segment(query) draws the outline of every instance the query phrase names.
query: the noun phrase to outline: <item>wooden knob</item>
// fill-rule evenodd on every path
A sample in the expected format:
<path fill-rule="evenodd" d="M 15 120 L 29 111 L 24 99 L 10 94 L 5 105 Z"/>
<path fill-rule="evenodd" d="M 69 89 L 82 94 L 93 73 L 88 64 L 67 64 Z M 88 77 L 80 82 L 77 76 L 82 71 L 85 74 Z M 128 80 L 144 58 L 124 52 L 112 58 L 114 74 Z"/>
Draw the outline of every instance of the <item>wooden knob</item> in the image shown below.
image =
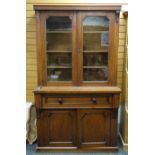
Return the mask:
<path fill-rule="evenodd" d="M 92 103 L 96 104 L 97 102 L 96 98 L 93 98 L 91 99 Z"/>
<path fill-rule="evenodd" d="M 63 98 L 58 98 L 59 105 L 60 104 L 64 103 L 63 102 Z"/>

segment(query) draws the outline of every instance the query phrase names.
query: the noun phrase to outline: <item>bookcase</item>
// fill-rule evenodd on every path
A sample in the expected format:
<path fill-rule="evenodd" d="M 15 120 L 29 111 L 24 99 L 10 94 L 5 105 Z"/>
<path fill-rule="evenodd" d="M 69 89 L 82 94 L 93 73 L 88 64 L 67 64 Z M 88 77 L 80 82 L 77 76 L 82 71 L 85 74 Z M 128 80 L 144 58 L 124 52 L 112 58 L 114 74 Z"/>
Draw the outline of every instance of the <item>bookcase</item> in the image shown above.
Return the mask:
<path fill-rule="evenodd" d="M 117 76 L 117 56 L 118 34 L 119 15 L 121 6 L 117 5 L 79 5 L 34 5 L 34 9 L 36 13 L 37 33 L 37 50 L 38 86 L 34 91 L 36 110 L 37 108 L 37 119 L 38 145 L 37 150 L 43 150 L 89 151 L 102 150 L 117 150 L 117 118 L 120 94 L 121 90 L 116 86 Z"/>

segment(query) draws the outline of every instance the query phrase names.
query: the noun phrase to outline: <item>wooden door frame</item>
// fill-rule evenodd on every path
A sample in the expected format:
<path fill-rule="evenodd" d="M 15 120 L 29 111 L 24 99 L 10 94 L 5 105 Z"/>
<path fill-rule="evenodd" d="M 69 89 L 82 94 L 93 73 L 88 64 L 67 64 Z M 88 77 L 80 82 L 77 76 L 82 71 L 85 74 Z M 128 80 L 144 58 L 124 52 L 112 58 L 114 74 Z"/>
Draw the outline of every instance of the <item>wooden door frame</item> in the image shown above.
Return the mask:
<path fill-rule="evenodd" d="M 41 12 L 37 12 L 37 18 L 36 16 L 37 21 L 39 18 L 39 23 L 37 23 L 37 46 L 38 72 L 38 85 L 45 86 L 71 86 L 76 85 L 77 81 L 77 61 L 76 42 L 76 15 L 75 11 L 43 11 L 40 13 Z M 71 17 L 72 21 L 72 43 L 71 41 L 72 49 L 72 81 L 61 81 L 53 81 L 49 82 L 47 79 L 47 66 L 46 47 L 46 42 L 45 44 L 46 36 L 46 19 L 50 16 L 67 16 Z"/>
<path fill-rule="evenodd" d="M 117 74 L 117 65 L 116 61 L 117 57 L 116 58 L 117 50 L 117 46 L 115 45 L 117 42 L 116 38 L 115 40 L 116 35 L 115 31 L 117 30 L 115 26 L 115 14 L 114 12 L 96 11 L 79 11 L 77 15 L 77 19 L 78 27 L 77 34 L 78 42 L 77 40 L 79 51 L 81 52 L 78 52 L 78 85 L 83 86 L 99 86 L 114 85 L 116 84 Z M 110 24 L 109 25 L 109 44 L 108 61 L 108 72 L 109 78 L 108 76 L 108 81 L 103 82 L 101 81 L 91 81 L 87 82 L 83 81 L 83 23 L 83 19 L 87 16 L 106 16 L 109 20 Z"/>

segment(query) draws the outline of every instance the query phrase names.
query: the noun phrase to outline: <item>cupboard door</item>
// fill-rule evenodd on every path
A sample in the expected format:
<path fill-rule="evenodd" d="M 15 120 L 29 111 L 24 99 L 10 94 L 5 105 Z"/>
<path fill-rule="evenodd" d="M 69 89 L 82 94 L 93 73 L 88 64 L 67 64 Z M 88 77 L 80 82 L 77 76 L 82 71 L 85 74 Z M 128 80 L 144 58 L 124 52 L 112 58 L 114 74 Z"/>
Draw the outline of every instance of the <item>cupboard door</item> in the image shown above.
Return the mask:
<path fill-rule="evenodd" d="M 75 49 L 76 27 L 76 16 L 74 12 L 60 12 L 62 11 L 57 12 L 57 11 L 50 12 L 46 11 L 42 16 L 44 23 L 44 35 L 45 39 L 44 44 L 44 48 L 43 48 L 45 56 L 45 63 L 44 61 L 45 69 L 45 80 L 47 83 L 47 85 L 59 85 L 57 84 L 66 85 L 73 85 L 74 82 L 75 84 L 76 78 L 76 66 L 78 65 L 75 65 L 76 61 L 75 59 L 76 55 Z"/>
<path fill-rule="evenodd" d="M 103 147 L 109 145 L 110 145 L 110 122 L 111 112 L 107 110 L 79 110 L 78 115 L 79 134 L 79 145 L 81 148 L 86 147 L 93 147 L 91 146 L 98 147 Z"/>
<path fill-rule="evenodd" d="M 79 31 L 78 35 L 79 43 L 78 45 L 80 50 L 79 55 L 79 74 L 80 82 L 83 84 L 92 84 L 97 84 L 101 85 L 101 83 L 105 85 L 109 85 L 112 81 L 113 75 L 112 77 L 113 71 L 112 73 L 113 62 L 112 57 L 115 57 L 115 51 L 113 50 L 114 42 L 114 31 L 113 29 L 115 24 L 114 23 L 114 14 L 102 12 L 84 12 L 84 11 L 79 13 L 78 18 L 79 27 Z"/>
<path fill-rule="evenodd" d="M 43 112 L 44 114 L 43 118 L 44 116 L 45 118 L 43 123 L 42 121 L 42 130 L 44 130 L 44 135 L 41 135 L 43 140 L 44 138 L 46 142 L 47 147 L 48 146 L 55 147 L 76 147 L 76 118 L 75 111 L 73 110 L 49 110 L 51 111 Z M 44 143 L 45 145 L 45 142 Z"/>

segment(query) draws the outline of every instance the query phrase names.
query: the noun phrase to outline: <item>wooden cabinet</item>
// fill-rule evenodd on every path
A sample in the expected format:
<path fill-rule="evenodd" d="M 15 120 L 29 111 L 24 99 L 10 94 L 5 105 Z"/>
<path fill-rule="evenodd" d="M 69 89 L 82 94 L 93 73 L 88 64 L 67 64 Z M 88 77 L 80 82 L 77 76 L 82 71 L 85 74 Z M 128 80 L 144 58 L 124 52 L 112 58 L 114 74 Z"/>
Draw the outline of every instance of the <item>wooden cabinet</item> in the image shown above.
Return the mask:
<path fill-rule="evenodd" d="M 120 89 L 116 86 L 117 60 L 118 29 L 120 6 L 94 5 L 35 5 L 34 8 L 36 13 L 37 33 L 37 54 L 38 76 L 38 86 L 34 92 L 37 112 L 38 144 L 38 149 L 49 150 L 74 150 L 78 151 L 83 150 L 117 150 L 117 110 L 119 105 Z"/>

